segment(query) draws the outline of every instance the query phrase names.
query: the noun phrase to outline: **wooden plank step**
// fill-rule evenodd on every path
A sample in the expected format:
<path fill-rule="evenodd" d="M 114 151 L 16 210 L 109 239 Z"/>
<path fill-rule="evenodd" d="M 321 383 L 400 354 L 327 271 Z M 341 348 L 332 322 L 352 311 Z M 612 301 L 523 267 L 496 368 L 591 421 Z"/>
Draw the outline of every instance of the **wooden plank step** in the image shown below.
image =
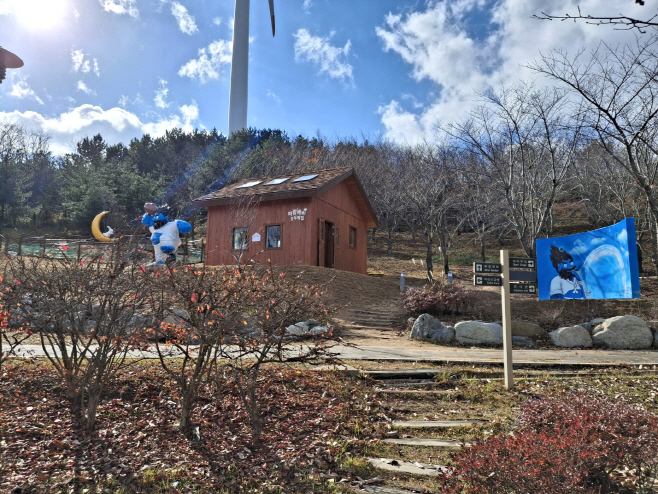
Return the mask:
<path fill-rule="evenodd" d="M 441 421 L 393 421 L 392 424 L 394 427 L 407 428 L 437 428 L 460 427 L 485 424 L 489 421 L 481 420 L 443 420 Z"/>
<path fill-rule="evenodd" d="M 392 395 L 399 394 L 422 395 L 443 395 L 457 392 L 453 389 L 429 390 L 416 390 L 418 389 L 400 390 L 375 389 L 378 394 L 388 394 Z"/>
<path fill-rule="evenodd" d="M 372 485 L 364 485 L 354 492 L 360 493 L 374 494 L 415 494 L 411 492 L 413 491 L 404 490 L 391 487 Z"/>
<path fill-rule="evenodd" d="M 401 445 L 435 447 L 448 448 L 460 448 L 464 445 L 469 448 L 472 443 L 462 443 L 462 441 L 456 440 L 425 438 L 388 438 L 383 440 L 384 443 Z"/>
<path fill-rule="evenodd" d="M 415 462 L 413 463 L 400 460 L 384 458 L 371 458 L 367 461 L 376 468 L 384 470 L 393 471 L 400 473 L 404 473 L 429 476 L 437 476 L 442 472 L 446 471 L 447 467 L 440 465 L 426 464 Z"/>

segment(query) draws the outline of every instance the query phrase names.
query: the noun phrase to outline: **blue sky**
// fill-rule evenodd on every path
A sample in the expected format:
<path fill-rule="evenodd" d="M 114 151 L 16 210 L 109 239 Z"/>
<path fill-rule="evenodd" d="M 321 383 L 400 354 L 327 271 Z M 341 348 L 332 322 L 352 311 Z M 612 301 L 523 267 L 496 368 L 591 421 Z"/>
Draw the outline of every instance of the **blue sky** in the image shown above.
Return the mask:
<path fill-rule="evenodd" d="M 310 137 L 320 134 L 327 138 L 385 138 L 406 144 L 434 138 L 437 124 L 464 117 L 478 102 L 477 92 L 537 77 L 522 66 L 538 57 L 540 51 L 591 49 L 603 40 L 612 43 L 632 41 L 634 33 L 580 23 L 537 21 L 530 16 L 547 8 L 547 2 L 532 0 L 413 0 L 274 0 L 278 34 L 272 39 L 267 0 L 251 0 L 249 112 L 248 125 L 258 128 L 275 128 Z M 230 62 L 234 1 L 225 0 L 0 0 L 0 45 L 23 58 L 25 67 L 7 72 L 7 78 L 0 86 L 0 120 L 8 120 L 51 135 L 51 149 L 56 153 L 67 153 L 80 138 L 100 132 L 109 143 L 125 142 L 146 132 L 156 136 L 173 127 L 227 130 Z M 575 13 L 578 4 L 584 12 L 651 16 L 650 8 L 635 6 L 631 0 L 617 1 L 599 0 L 551 0 L 551 13 Z"/>

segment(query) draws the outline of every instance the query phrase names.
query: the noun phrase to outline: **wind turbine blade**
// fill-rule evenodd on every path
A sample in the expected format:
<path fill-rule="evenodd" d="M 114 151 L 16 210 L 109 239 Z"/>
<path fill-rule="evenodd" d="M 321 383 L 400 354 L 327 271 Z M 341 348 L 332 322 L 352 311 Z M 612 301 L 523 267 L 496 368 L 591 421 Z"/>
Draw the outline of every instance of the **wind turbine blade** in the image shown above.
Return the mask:
<path fill-rule="evenodd" d="M 269 0 L 269 6 L 271 18 L 272 32 L 274 38 L 275 32 L 275 20 L 274 9 L 273 0 Z"/>

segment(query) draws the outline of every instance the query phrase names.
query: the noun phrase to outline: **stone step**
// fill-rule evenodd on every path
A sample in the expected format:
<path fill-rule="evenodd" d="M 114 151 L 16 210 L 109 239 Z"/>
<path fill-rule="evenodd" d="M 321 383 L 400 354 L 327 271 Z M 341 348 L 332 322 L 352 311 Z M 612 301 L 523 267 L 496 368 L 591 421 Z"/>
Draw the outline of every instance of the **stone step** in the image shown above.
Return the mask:
<path fill-rule="evenodd" d="M 463 446 L 470 447 L 471 443 L 461 443 L 463 441 L 455 440 L 428 438 L 388 438 L 383 440 L 384 443 L 400 445 L 431 447 L 452 448 L 460 448 Z"/>
<path fill-rule="evenodd" d="M 415 462 L 407 462 L 400 460 L 384 458 L 371 458 L 367 461 L 376 468 L 384 470 L 393 471 L 400 473 L 404 473 L 429 476 L 437 476 L 442 472 L 446 471 L 447 467 L 440 465 L 427 464 Z"/>
<path fill-rule="evenodd" d="M 373 494 L 415 494 L 411 492 L 413 491 L 404 490 L 390 487 L 373 485 L 362 485 L 356 492 L 360 494 L 362 493 Z"/>
<path fill-rule="evenodd" d="M 481 420 L 442 420 L 438 421 L 393 421 L 391 425 L 401 428 L 439 428 L 462 427 L 477 425 L 487 424 L 489 421 Z"/>
<path fill-rule="evenodd" d="M 413 395 L 443 395 L 453 393 L 456 391 L 454 389 L 440 390 L 418 390 L 414 389 L 404 390 L 395 390 L 379 389 L 374 390 L 379 394 L 390 395 L 406 394 Z"/>
<path fill-rule="evenodd" d="M 433 379 L 436 375 L 444 373 L 444 370 L 436 369 L 392 369 L 390 370 L 364 370 L 363 374 L 373 378 L 374 379 L 389 379 L 404 378 L 427 379 Z"/>

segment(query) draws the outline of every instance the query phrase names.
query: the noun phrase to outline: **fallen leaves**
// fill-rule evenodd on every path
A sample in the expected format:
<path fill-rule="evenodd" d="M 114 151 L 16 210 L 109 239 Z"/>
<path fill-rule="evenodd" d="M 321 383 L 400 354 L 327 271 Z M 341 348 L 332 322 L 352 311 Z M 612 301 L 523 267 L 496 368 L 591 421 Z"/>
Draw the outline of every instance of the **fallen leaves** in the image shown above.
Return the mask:
<path fill-rule="evenodd" d="M 84 489 L 113 492 L 120 486 L 127 492 L 302 492 L 323 492 L 322 484 L 330 493 L 329 480 L 334 481 L 340 468 L 339 457 L 345 450 L 344 438 L 354 433 L 349 424 L 366 412 L 356 405 L 356 398 L 362 399 L 364 385 L 357 381 L 344 382 L 330 374 L 311 372 L 298 374 L 293 370 L 268 370 L 263 374 L 262 395 L 264 429 L 260 446 L 253 450 L 249 417 L 240 400 L 234 383 L 226 380 L 218 390 L 210 382 L 204 386 L 193 422 L 198 426 L 199 442 L 186 438 L 176 428 L 179 409 L 175 387 L 170 387 L 157 363 L 137 364 L 118 376 L 108 389 L 98 409 L 98 425 L 95 432 L 85 432 L 78 417 L 74 416 L 60 380 L 44 363 L 24 361 L 10 363 L 0 381 L 0 492 L 9 492 L 18 487 L 36 492 L 66 493 Z"/>

